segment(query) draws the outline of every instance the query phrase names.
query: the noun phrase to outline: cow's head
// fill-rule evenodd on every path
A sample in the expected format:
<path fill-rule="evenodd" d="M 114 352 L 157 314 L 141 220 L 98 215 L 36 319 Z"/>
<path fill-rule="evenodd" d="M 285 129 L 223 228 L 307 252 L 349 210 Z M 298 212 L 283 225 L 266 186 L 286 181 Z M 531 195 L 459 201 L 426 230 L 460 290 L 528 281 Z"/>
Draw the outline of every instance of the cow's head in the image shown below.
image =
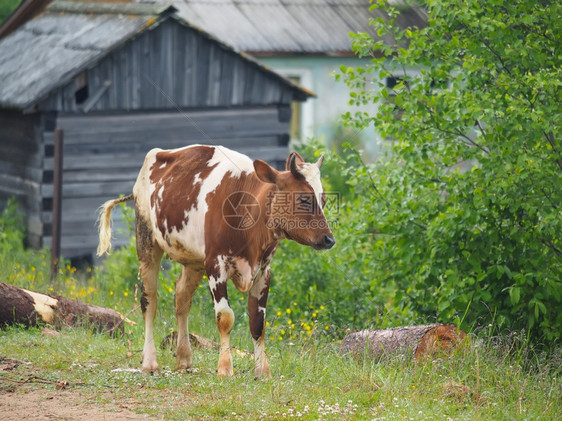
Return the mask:
<path fill-rule="evenodd" d="M 276 186 L 268 193 L 266 210 L 268 227 L 281 233 L 287 238 L 312 247 L 316 249 L 329 249 L 336 243 L 332 232 L 329 227 L 323 211 L 325 199 L 320 176 L 320 170 L 323 160 L 323 156 L 315 163 L 306 163 L 298 153 L 294 152 L 288 156 L 286 163 L 286 171 L 278 171 L 262 160 L 254 160 L 254 166 L 257 177 L 263 182 L 272 184 Z"/>

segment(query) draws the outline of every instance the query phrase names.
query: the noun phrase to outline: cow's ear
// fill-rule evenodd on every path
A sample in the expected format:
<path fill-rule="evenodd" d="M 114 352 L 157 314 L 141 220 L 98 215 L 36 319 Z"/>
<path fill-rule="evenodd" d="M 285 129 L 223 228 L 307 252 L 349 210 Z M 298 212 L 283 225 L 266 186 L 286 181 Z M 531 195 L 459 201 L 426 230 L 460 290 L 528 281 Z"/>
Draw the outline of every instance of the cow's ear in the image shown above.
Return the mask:
<path fill-rule="evenodd" d="M 323 153 L 315 164 L 318 168 L 321 168 L 322 165 L 324 160 L 324 155 Z"/>
<path fill-rule="evenodd" d="M 278 171 L 273 168 L 266 162 L 259 159 L 255 159 L 253 163 L 256 174 L 259 179 L 264 182 L 269 183 L 275 184 L 277 180 Z"/>
<path fill-rule="evenodd" d="M 291 152 L 288 157 L 286 161 L 286 169 L 287 171 L 291 170 L 291 163 L 294 159 L 294 164 L 295 166 L 299 166 L 303 164 L 304 160 L 300 154 L 296 152 Z"/>

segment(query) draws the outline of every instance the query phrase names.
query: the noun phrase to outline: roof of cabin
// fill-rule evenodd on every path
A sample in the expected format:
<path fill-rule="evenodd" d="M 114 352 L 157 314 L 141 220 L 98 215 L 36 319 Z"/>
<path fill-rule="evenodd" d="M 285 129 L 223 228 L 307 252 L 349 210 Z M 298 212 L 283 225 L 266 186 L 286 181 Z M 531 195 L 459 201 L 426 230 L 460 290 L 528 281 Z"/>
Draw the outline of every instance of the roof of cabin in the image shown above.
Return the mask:
<path fill-rule="evenodd" d="M 378 9 L 370 10 L 370 0 L 174 0 L 173 4 L 178 10 L 179 15 L 220 39 L 224 39 L 239 50 L 258 55 L 279 54 L 311 54 L 352 55 L 350 33 L 365 32 L 380 40 L 369 23 L 374 18 L 389 18 L 384 12 Z M 395 21 L 400 28 L 427 26 L 427 14 L 424 9 L 403 0 L 390 0 L 401 12 Z M 389 35 L 382 38 L 386 42 L 393 41 Z M 140 0 L 139 1 L 162 2 L 167 0 Z"/>
<path fill-rule="evenodd" d="M 145 30 L 152 29 L 169 18 L 175 19 L 231 51 L 235 50 L 199 28 L 193 26 L 176 15 L 175 8 L 163 3 L 150 4 L 128 3 L 85 3 L 57 1 L 50 4 L 45 12 L 24 24 L 0 41 L 0 106 L 25 109 L 45 98 L 52 90 L 61 86 L 69 81 L 79 73 L 113 50 Z M 239 53 L 249 65 L 256 66 L 263 72 L 268 74 L 293 91 L 296 99 L 304 100 L 314 94 L 302 88 L 265 67 L 246 55 Z"/>

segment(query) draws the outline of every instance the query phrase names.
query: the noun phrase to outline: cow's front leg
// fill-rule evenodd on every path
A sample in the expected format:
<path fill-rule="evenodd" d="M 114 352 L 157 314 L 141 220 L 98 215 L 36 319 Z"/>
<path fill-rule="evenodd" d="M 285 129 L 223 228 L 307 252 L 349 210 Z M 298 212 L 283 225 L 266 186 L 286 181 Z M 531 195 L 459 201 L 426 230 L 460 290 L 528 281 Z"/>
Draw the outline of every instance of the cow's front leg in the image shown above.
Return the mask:
<path fill-rule="evenodd" d="M 214 302 L 215 318 L 217 327 L 220 337 L 220 352 L 218 366 L 218 377 L 229 377 L 233 375 L 233 367 L 230 349 L 230 333 L 234 324 L 235 317 L 228 300 L 227 287 L 228 274 L 223 262 L 212 262 L 206 266 L 210 291 Z"/>
<path fill-rule="evenodd" d="M 259 274 L 249 292 L 248 305 L 249 321 L 251 334 L 254 342 L 255 374 L 256 377 L 270 377 L 271 375 L 268 361 L 265 352 L 265 315 L 270 282 L 270 270 L 268 267 L 264 272 Z"/>

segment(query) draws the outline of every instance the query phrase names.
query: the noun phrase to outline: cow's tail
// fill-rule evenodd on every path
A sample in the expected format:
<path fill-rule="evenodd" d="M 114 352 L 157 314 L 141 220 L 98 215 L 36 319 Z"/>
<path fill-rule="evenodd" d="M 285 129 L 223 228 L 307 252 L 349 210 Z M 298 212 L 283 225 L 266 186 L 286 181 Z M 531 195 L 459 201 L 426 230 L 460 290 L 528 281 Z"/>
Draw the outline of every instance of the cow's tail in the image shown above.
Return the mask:
<path fill-rule="evenodd" d="M 111 212 L 115 205 L 131 200 L 135 197 L 131 193 L 130 195 L 105 202 L 100 208 L 98 221 L 99 229 L 99 244 L 97 250 L 97 255 L 100 256 L 107 252 L 109 254 L 111 247 L 112 228 L 111 223 Z"/>

